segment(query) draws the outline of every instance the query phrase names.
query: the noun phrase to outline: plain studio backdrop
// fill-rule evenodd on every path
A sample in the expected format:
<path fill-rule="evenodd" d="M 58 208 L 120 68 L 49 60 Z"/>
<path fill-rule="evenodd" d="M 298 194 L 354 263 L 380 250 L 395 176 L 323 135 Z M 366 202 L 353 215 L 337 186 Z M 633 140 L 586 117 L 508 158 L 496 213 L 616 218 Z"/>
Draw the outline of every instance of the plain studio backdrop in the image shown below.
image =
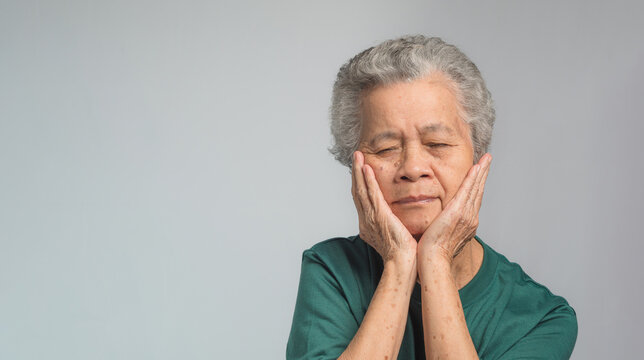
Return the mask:
<path fill-rule="evenodd" d="M 641 355 L 643 279 L 641 267 L 644 163 L 641 157 L 644 46 L 643 8 L 638 2 L 612 1 L 316 1 L 54 1 L 0 0 L 0 359 L 278 359 L 284 356 L 296 298 L 302 251 L 327 238 L 357 234 L 357 218 L 350 194 L 350 173 L 326 152 L 331 140 L 327 115 L 333 81 L 340 66 L 357 52 L 390 38 L 417 33 L 438 36 L 462 49 L 479 67 L 496 102 L 497 118 L 490 152 L 494 156 L 483 203 L 478 235 L 554 293 L 565 297 L 578 313 L 579 332 L 574 359 L 629 359 Z"/>

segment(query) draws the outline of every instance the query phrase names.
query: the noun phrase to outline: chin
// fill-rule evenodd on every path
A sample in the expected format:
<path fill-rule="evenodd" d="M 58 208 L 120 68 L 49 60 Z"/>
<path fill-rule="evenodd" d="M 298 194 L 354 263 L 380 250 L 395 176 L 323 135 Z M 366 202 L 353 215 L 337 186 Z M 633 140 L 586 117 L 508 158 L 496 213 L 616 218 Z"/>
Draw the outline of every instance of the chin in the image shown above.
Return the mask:
<path fill-rule="evenodd" d="M 407 229 L 413 237 L 417 240 L 423 235 L 427 227 L 428 226 L 422 226 L 417 224 L 413 224 L 409 225 L 405 224 L 405 225 Z"/>
<path fill-rule="evenodd" d="M 418 240 L 424 233 L 434 219 L 435 215 L 431 217 L 425 216 L 411 218 L 407 218 L 401 219 L 403 224 L 411 234 L 413 236 Z"/>
<path fill-rule="evenodd" d="M 413 236 L 417 239 L 424 234 L 426 230 L 442 210 L 439 206 L 433 205 L 434 206 L 424 207 L 404 208 L 396 207 L 392 208 L 395 215 L 400 219 L 403 224 L 411 234 Z"/>

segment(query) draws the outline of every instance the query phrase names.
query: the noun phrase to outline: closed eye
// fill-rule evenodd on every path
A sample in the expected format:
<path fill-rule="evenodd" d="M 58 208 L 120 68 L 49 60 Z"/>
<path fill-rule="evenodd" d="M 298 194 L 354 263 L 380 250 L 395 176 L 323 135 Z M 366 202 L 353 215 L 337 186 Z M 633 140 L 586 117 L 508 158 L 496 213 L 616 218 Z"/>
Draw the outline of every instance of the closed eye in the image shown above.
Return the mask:
<path fill-rule="evenodd" d="M 381 154 L 379 155 L 385 154 L 392 151 L 396 149 L 397 148 L 391 147 L 389 148 L 387 148 L 377 151 L 376 154 Z"/>

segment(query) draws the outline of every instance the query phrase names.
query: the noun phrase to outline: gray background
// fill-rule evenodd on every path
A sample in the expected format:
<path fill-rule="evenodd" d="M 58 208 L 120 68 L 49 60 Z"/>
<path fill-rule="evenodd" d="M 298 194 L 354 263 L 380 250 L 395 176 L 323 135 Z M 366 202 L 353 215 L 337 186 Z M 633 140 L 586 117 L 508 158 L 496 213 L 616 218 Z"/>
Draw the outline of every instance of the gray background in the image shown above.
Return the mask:
<path fill-rule="evenodd" d="M 439 36 L 461 48 L 480 68 L 496 101 L 498 114 L 491 152 L 494 158 L 481 213 L 480 236 L 537 280 L 568 300 L 578 313 L 579 335 L 573 359 L 635 358 L 639 355 L 642 320 L 641 222 L 644 201 L 640 139 L 644 129 L 641 113 L 644 54 L 642 8 L 636 1 L 499 2 L 287 1 L 56 1 L 0 0 L 0 359 L 283 359 L 296 296 L 302 250 L 328 237 L 355 235 L 358 221 L 350 198 L 350 174 L 326 152 L 330 141 L 327 114 L 332 83 L 339 66 L 360 50 L 398 35 L 420 33 Z"/>

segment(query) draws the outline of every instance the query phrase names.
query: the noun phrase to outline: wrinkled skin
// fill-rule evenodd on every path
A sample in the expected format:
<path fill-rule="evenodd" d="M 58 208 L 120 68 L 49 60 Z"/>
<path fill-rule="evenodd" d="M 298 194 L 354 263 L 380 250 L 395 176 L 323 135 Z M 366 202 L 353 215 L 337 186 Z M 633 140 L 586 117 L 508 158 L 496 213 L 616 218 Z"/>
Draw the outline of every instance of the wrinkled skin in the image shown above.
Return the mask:
<path fill-rule="evenodd" d="M 420 80 L 377 87 L 364 95 L 362 109 L 363 123 L 359 149 L 354 154 L 352 170 L 352 194 L 359 218 L 360 236 L 378 252 L 384 260 L 408 261 L 419 254 L 439 254 L 451 261 L 475 235 L 478 224 L 478 215 L 491 159 L 489 153 L 482 156 L 478 163 L 473 165 L 473 152 L 468 125 L 459 117 L 460 109 L 454 89 L 446 77 L 438 73 Z"/>

